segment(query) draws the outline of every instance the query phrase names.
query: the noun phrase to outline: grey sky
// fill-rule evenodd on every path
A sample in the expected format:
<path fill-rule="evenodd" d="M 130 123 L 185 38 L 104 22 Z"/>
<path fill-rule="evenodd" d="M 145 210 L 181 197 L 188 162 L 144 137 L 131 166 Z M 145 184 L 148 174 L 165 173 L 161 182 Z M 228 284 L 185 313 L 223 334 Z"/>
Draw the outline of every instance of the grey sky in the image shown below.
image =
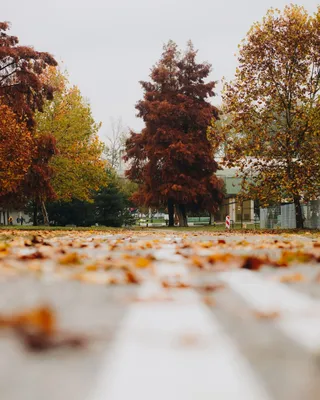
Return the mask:
<path fill-rule="evenodd" d="M 235 55 L 239 43 L 245 36 L 253 22 L 260 20 L 270 7 L 282 8 L 291 1 L 283 0 L 231 0 L 227 1 L 203 0 L 64 0 L 18 0 L 3 2 L 1 6 L 1 19 L 12 22 L 11 33 L 18 36 L 21 44 L 33 45 L 36 49 L 51 52 L 68 70 L 71 82 L 78 85 L 83 95 L 89 99 L 96 119 L 103 122 L 101 138 L 110 130 L 110 117 L 122 117 L 124 124 L 134 129 L 140 129 L 143 123 L 136 118 L 134 105 L 143 95 L 138 81 L 148 79 L 150 68 L 160 58 L 163 43 L 171 39 L 175 41 L 183 48 L 190 38 L 199 52 L 199 61 L 209 61 L 213 66 L 212 79 L 220 81 L 224 75 L 227 79 L 232 79 L 237 63 Z M 315 0 L 300 0 L 297 4 L 305 6 L 310 13 L 316 10 L 317 5 Z M 218 94 L 221 87 L 217 86 Z"/>

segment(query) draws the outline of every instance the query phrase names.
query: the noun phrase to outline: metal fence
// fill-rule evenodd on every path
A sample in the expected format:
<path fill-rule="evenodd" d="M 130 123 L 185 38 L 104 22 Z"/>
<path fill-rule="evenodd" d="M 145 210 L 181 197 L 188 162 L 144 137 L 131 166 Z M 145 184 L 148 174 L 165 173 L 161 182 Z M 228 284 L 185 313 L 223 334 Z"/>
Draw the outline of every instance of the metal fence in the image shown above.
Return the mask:
<path fill-rule="evenodd" d="M 292 229 L 296 228 L 296 224 L 295 207 L 293 203 L 288 204 L 284 204 L 266 208 L 260 208 L 260 228 L 268 228 L 272 229 L 276 228 L 287 229 Z M 304 221 L 304 227 L 312 229 L 320 229 L 320 199 L 303 204 L 302 205 L 302 209 Z"/>

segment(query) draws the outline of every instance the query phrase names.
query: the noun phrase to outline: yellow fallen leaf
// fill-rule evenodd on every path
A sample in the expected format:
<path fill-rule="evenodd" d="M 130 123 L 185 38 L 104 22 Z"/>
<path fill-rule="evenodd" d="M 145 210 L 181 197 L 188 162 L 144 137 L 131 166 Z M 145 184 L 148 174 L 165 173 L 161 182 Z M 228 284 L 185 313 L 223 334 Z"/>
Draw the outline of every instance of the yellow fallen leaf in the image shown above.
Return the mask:
<path fill-rule="evenodd" d="M 149 266 L 150 266 L 151 262 L 151 260 L 147 258 L 141 257 L 140 257 L 136 260 L 135 265 L 138 268 L 145 268 Z"/>

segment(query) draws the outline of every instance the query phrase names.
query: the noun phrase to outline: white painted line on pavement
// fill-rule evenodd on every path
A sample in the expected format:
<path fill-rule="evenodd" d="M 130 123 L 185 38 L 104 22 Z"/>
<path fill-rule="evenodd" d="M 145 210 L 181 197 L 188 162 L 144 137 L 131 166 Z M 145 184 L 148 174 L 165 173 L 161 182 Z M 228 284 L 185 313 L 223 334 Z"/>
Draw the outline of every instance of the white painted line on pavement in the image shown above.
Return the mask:
<path fill-rule="evenodd" d="M 141 302 L 132 304 L 115 341 L 112 353 L 107 354 L 95 392 L 91 400 L 126 400 L 130 398 L 144 400 L 269 400 L 263 387 L 257 380 L 247 362 L 240 354 L 232 340 L 224 333 L 222 327 L 214 316 L 201 301 L 196 292 L 190 289 L 172 291 L 177 301 L 152 303 Z M 158 263 L 158 268 L 163 276 L 167 274 L 174 276 L 176 270 L 173 264 Z M 141 286 L 141 295 L 149 293 L 154 281 Z M 158 291 L 165 291 L 158 286 Z"/>
<path fill-rule="evenodd" d="M 278 311 L 282 314 L 274 321 L 280 329 L 290 338 L 309 350 L 314 351 L 320 350 L 320 302 L 313 299 L 307 295 L 300 293 L 289 288 L 282 283 L 271 281 L 257 275 L 257 273 L 245 270 L 234 270 L 230 272 L 224 272 L 219 274 L 219 279 L 227 283 L 229 287 L 240 295 L 254 310 L 264 313 Z"/>

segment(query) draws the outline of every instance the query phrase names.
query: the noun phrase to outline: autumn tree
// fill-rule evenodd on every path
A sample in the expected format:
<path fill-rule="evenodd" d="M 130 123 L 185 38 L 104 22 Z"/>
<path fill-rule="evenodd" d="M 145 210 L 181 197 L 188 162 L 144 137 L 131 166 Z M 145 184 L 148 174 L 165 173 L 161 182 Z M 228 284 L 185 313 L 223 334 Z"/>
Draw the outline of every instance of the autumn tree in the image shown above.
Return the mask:
<path fill-rule="evenodd" d="M 92 116 L 90 105 L 84 99 L 76 86 L 70 87 L 66 76 L 55 70 L 51 70 L 47 76 L 48 81 L 57 88 L 53 100 L 46 100 L 42 114 L 39 111 L 36 115 L 36 132 L 39 137 L 50 132 L 55 139 L 57 150 L 49 162 L 53 172 L 51 184 L 58 200 L 68 201 L 72 199 L 85 200 L 90 200 L 93 190 L 97 190 L 106 183 L 105 163 L 102 159 L 103 144 L 98 137 L 99 124 L 95 122 Z"/>
<path fill-rule="evenodd" d="M 243 186 L 245 192 L 253 191 L 263 204 L 275 200 L 280 201 L 285 199 L 295 202 L 297 228 L 303 227 L 303 216 L 300 201 L 315 198 L 320 195 L 320 177 L 319 138 L 320 104 L 319 100 L 320 80 L 320 9 L 311 17 L 303 7 L 289 5 L 282 12 L 271 9 L 262 21 L 253 25 L 246 38 L 239 47 L 239 62 L 234 81 L 226 84 L 223 97 L 225 109 L 230 118 L 224 128 L 227 135 L 227 161 L 229 165 L 238 165 L 244 177 Z"/>
<path fill-rule="evenodd" d="M 49 53 L 43 52 L 39 52 L 28 46 L 20 46 L 18 38 L 7 33 L 9 26 L 9 22 L 0 22 L 0 98 L 2 103 L 8 105 L 22 120 L 26 121 L 29 127 L 34 126 L 34 112 L 37 110 L 42 110 L 44 100 L 48 98 L 52 98 L 53 88 L 49 85 L 44 83 L 41 79 L 42 72 L 49 66 L 53 66 L 57 65 L 56 61 Z"/>
<path fill-rule="evenodd" d="M 32 153 L 31 164 L 19 185 L 15 185 L 15 192 L 10 192 L 1 196 L 0 200 L 1 206 L 12 205 L 22 205 L 29 198 L 37 199 L 43 207 L 43 199 L 51 197 L 51 189 L 48 181 L 49 167 L 46 163 L 50 160 L 50 155 L 54 151 L 54 140 L 47 131 L 46 137 L 41 139 L 36 137 L 34 129 L 35 123 L 34 116 L 36 111 L 42 111 L 45 100 L 52 98 L 54 88 L 42 79 L 45 72 L 49 66 L 57 66 L 56 60 L 47 52 L 39 52 L 28 46 L 21 46 L 17 37 L 8 34 L 9 26 L 8 22 L 0 22 L 0 103 L 9 107 L 13 111 L 18 123 L 26 124 L 31 134 L 32 145 L 33 149 Z M 26 158 L 29 154 L 29 140 L 23 141 L 17 140 L 15 144 L 15 153 L 25 148 Z M 9 146 L 13 144 L 9 136 L 5 140 L 9 141 Z M 21 132 L 21 125 L 17 132 Z M 40 154 L 41 150 L 45 153 Z M 33 193 L 30 192 L 33 187 Z"/>
<path fill-rule="evenodd" d="M 9 107 L 5 105 L 0 105 L 0 199 L 8 195 L 17 191 L 21 182 L 26 175 L 31 164 L 32 158 L 33 140 L 29 131 L 25 123 L 17 121 L 17 117 Z"/>
<path fill-rule="evenodd" d="M 33 224 L 37 226 L 37 213 L 39 208 L 41 208 L 44 222 L 45 225 L 49 225 L 49 217 L 47 212 L 45 202 L 54 200 L 57 197 L 52 184 L 52 179 L 54 175 L 54 169 L 49 165 L 52 158 L 58 151 L 56 145 L 56 139 L 50 134 L 44 134 L 46 135 L 37 136 L 34 140 L 34 147 L 31 165 L 22 183 L 20 191 L 20 197 L 25 198 L 25 202 L 30 198 L 33 202 L 34 207 L 33 220 Z"/>
<path fill-rule="evenodd" d="M 162 56 L 158 63 L 152 68 L 149 82 L 141 82 L 144 93 L 143 99 L 137 103 L 138 116 L 143 119 L 145 126 L 141 133 L 132 132 L 126 143 L 126 158 L 130 166 L 127 174 L 129 178 L 140 185 L 140 189 L 134 196 L 137 203 L 149 206 L 167 206 L 169 215 L 169 225 L 173 226 L 174 206 L 179 217 L 180 226 L 187 225 L 186 211 L 192 209 L 205 209 L 211 212 L 215 209 L 221 198 L 221 182 L 215 175 L 218 166 L 212 155 L 212 147 L 206 135 L 207 128 L 212 118 L 218 118 L 218 110 L 207 101 L 214 95 L 215 82 L 205 82 L 211 70 L 211 66 L 207 63 L 196 63 L 197 52 L 190 41 L 185 53 L 181 54 L 174 42 L 170 41 L 164 48 Z"/>

